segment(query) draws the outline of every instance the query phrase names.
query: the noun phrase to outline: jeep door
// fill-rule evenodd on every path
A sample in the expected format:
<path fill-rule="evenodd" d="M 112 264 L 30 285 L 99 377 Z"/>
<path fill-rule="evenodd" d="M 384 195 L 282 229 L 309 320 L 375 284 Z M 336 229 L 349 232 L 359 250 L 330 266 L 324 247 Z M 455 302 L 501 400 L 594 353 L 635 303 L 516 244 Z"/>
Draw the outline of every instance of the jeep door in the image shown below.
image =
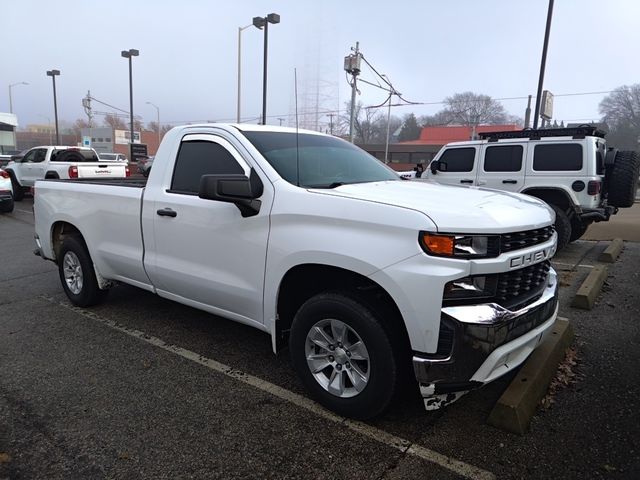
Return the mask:
<path fill-rule="evenodd" d="M 517 143 L 495 144 L 488 143 L 483 146 L 481 156 L 482 160 L 478 170 L 478 185 L 488 188 L 517 192 L 521 191 L 524 187 L 525 173 L 525 164 L 527 143 Z"/>
<path fill-rule="evenodd" d="M 475 146 L 466 146 L 462 147 L 447 147 L 437 159 L 439 167 L 435 174 L 429 169 L 427 177 L 442 184 L 468 186 L 475 185 L 476 180 L 477 160 L 479 148 Z"/>

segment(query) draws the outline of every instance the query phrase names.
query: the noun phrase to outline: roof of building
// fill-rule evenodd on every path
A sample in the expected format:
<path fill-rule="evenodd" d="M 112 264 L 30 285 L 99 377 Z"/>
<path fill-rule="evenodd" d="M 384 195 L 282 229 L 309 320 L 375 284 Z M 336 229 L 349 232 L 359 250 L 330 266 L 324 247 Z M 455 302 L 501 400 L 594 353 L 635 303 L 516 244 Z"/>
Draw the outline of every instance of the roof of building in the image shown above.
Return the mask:
<path fill-rule="evenodd" d="M 15 127 L 17 127 L 18 123 L 16 115 L 11 113 L 6 113 L 0 112 L 0 123 L 9 125 Z"/>
<path fill-rule="evenodd" d="M 421 131 L 420 138 L 412 141 L 400 142 L 401 144 L 442 145 L 453 142 L 470 140 L 474 129 L 470 126 L 464 126 L 456 125 L 454 126 L 443 126 L 423 127 Z M 513 124 L 507 124 L 505 125 L 480 125 L 474 128 L 476 133 L 499 131 L 513 131 L 522 130 L 521 126 Z"/>

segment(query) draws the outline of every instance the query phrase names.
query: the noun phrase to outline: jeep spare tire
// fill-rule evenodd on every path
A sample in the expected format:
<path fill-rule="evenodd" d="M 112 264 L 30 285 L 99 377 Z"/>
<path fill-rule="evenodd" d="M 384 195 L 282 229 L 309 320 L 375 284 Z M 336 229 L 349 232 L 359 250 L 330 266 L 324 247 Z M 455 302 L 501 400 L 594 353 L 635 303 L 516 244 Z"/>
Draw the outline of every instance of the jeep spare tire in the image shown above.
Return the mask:
<path fill-rule="evenodd" d="M 608 204 L 612 206 L 623 208 L 631 207 L 634 203 L 640 170 L 640 153 L 633 151 L 618 151 L 613 165 L 607 173 L 609 177 L 608 182 Z"/>

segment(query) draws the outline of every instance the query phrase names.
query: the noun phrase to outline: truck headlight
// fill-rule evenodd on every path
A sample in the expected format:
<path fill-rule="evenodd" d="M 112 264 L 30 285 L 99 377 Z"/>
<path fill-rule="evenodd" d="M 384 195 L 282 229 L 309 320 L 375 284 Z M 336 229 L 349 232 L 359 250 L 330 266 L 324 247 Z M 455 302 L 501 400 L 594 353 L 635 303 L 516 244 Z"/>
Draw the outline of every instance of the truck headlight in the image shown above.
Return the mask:
<path fill-rule="evenodd" d="M 465 299 L 491 298 L 495 296 L 497 287 L 497 275 L 475 276 L 467 277 L 449 282 L 445 285 L 444 296 L 444 300 Z"/>
<path fill-rule="evenodd" d="M 424 251 L 430 255 L 459 258 L 485 258 L 498 256 L 499 252 L 499 236 L 495 235 L 474 235 L 436 234 L 428 232 L 420 232 L 419 238 L 419 242 Z"/>

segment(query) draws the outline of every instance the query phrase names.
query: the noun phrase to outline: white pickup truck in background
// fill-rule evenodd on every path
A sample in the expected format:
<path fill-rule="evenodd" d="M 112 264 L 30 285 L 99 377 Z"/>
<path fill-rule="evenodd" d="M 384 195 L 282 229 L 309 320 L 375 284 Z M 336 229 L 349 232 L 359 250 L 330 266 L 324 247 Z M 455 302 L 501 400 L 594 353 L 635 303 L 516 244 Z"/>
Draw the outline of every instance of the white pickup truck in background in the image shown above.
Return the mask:
<path fill-rule="evenodd" d="M 114 161 L 100 161 L 96 152 L 90 148 L 63 146 L 39 146 L 31 149 L 20 158 L 14 161 L 9 162 L 5 168 L 11 179 L 14 199 L 18 201 L 22 200 L 25 192 L 34 185 L 37 180 L 46 179 L 95 178 L 124 178 L 130 175 L 128 166 L 122 162 Z"/>
<path fill-rule="evenodd" d="M 148 180 L 49 180 L 36 182 L 34 206 L 37 254 L 58 264 L 62 287 L 73 304 L 85 307 L 98 303 L 118 281 L 268 332 L 275 352 L 288 344 L 293 366 L 313 399 L 343 415 L 360 418 L 376 416 L 388 406 L 401 382 L 417 381 L 427 409 L 437 408 L 519 366 L 550 330 L 558 313 L 557 280 L 549 261 L 557 246 L 553 211 L 541 201 L 530 196 L 406 181 L 367 153 L 343 140 L 314 132 L 267 126 L 212 124 L 175 127 L 164 137 Z"/>

